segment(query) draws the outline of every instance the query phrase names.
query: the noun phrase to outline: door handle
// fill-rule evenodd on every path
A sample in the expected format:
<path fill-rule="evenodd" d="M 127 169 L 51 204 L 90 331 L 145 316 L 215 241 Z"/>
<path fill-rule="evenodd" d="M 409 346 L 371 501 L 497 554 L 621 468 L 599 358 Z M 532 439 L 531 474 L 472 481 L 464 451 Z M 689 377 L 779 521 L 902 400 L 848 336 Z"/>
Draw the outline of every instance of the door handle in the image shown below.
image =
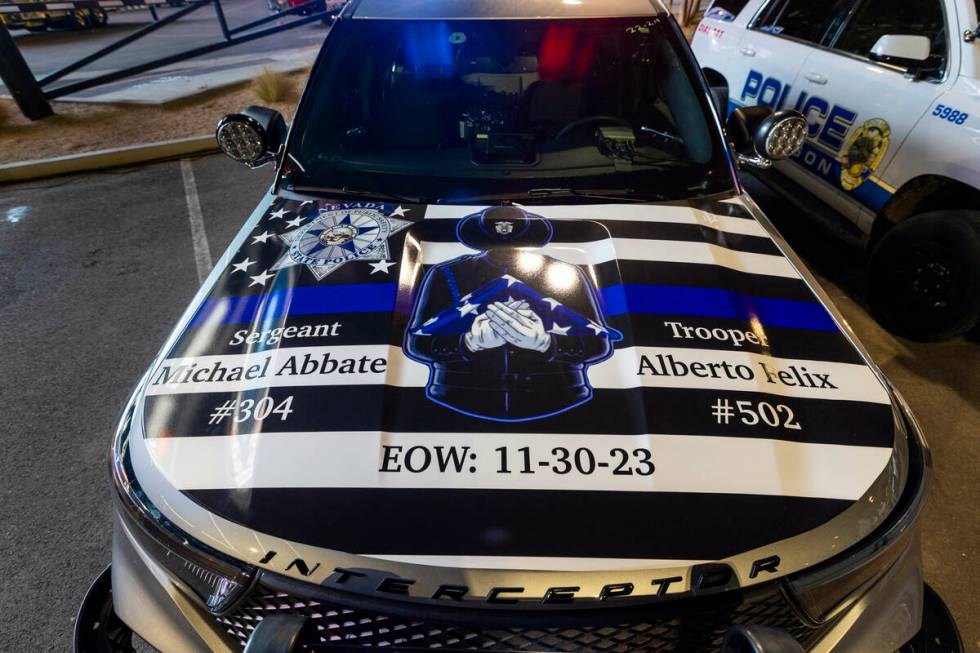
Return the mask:
<path fill-rule="evenodd" d="M 746 56 L 750 57 L 754 57 L 756 54 L 756 50 L 750 46 L 742 46 L 739 50 L 740 53 Z"/>
<path fill-rule="evenodd" d="M 820 73 L 814 72 L 810 72 L 805 74 L 805 78 L 809 81 L 815 84 L 822 85 L 826 85 L 828 82 L 828 78 Z"/>

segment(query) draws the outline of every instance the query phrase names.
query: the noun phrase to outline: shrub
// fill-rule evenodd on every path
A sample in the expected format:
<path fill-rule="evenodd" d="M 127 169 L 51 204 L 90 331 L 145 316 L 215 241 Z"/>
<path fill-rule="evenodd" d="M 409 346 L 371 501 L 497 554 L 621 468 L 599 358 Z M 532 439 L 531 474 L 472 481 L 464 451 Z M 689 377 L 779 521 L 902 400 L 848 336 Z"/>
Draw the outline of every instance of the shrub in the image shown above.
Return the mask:
<path fill-rule="evenodd" d="M 275 71 L 265 67 L 262 72 L 253 82 L 253 90 L 257 98 L 262 101 L 268 103 L 276 103 L 285 100 L 292 90 L 292 83 L 287 74 Z"/>

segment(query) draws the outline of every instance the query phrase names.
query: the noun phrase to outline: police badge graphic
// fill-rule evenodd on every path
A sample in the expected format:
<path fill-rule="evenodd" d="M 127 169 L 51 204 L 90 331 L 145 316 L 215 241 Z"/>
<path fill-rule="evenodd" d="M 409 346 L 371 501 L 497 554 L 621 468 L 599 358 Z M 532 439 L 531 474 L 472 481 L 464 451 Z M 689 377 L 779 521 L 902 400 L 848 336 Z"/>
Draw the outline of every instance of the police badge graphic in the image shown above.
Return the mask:
<path fill-rule="evenodd" d="M 550 221 L 513 206 L 492 207 L 460 221 L 455 232 L 459 242 L 477 251 L 428 268 L 413 302 L 403 350 L 411 359 L 427 364 L 430 372 L 425 394 L 430 400 L 461 413 L 486 420 L 509 422 L 536 420 L 560 413 L 591 400 L 593 393 L 588 377 L 588 367 L 609 358 L 622 335 L 606 323 L 599 297 L 588 275 L 580 268 L 537 251 L 550 241 L 554 230 Z"/>
<path fill-rule="evenodd" d="M 392 216 L 405 215 L 405 209 L 392 207 L 382 204 L 356 203 L 335 205 L 320 208 L 317 215 L 308 223 L 278 236 L 288 245 L 287 249 L 271 269 L 278 270 L 297 265 L 305 265 L 317 280 L 321 280 L 348 262 L 356 260 L 375 261 L 389 259 L 388 237 L 408 227 L 412 222 Z"/>
<path fill-rule="evenodd" d="M 855 132 L 845 147 L 841 170 L 841 185 L 845 190 L 852 191 L 859 187 L 869 177 L 876 171 L 888 150 L 890 143 L 891 129 L 889 124 L 885 119 L 875 118 L 867 121 L 859 128 Z"/>

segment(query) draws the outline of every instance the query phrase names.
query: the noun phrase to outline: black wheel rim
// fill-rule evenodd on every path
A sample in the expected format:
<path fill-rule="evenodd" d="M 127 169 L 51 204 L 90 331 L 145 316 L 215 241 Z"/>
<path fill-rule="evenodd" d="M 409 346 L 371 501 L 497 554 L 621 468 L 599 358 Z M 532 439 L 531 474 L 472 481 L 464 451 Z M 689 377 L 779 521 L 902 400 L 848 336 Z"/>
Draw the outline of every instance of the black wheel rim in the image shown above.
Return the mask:
<path fill-rule="evenodd" d="M 903 311 L 926 312 L 936 312 L 947 311 L 958 303 L 963 297 L 963 273 L 958 262 L 950 251 L 941 243 L 926 241 L 921 241 L 912 244 L 895 262 L 889 295 L 893 305 Z"/>

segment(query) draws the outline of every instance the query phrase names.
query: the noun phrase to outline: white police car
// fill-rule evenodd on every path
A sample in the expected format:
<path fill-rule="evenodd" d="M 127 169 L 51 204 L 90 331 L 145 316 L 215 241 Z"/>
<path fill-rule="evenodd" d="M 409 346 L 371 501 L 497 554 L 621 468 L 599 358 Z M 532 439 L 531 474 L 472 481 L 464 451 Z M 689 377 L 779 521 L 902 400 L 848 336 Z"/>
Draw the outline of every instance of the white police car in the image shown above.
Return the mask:
<path fill-rule="evenodd" d="M 929 452 L 911 415 L 810 276 L 737 183 L 736 164 L 790 156 L 806 138 L 802 115 L 756 107 L 737 110 L 724 134 L 709 89 L 681 32 L 663 6 L 645 0 L 488 2 L 484 0 L 359 0 L 348 5 L 326 39 L 290 130 L 277 112 L 253 107 L 219 122 L 217 141 L 229 156 L 252 166 L 275 162 L 275 183 L 230 245 L 135 390 L 112 440 L 112 473 L 116 498 L 112 566 L 96 581 L 78 613 L 75 647 L 79 653 L 133 651 L 134 632 L 164 653 L 198 652 L 491 651 L 558 653 L 695 652 L 958 653 L 962 647 L 941 601 L 923 584 L 917 530 L 930 479 Z"/>
<path fill-rule="evenodd" d="M 980 50 L 977 0 L 716 0 L 693 37 L 693 48 L 702 65 L 719 73 L 718 81 L 728 83 L 731 107 L 755 105 L 795 109 L 807 116 L 809 136 L 801 153 L 761 177 L 842 236 L 870 248 L 869 289 L 873 309 L 883 324 L 900 334 L 923 339 L 938 339 L 967 331 L 977 323 L 980 302 Z"/>

